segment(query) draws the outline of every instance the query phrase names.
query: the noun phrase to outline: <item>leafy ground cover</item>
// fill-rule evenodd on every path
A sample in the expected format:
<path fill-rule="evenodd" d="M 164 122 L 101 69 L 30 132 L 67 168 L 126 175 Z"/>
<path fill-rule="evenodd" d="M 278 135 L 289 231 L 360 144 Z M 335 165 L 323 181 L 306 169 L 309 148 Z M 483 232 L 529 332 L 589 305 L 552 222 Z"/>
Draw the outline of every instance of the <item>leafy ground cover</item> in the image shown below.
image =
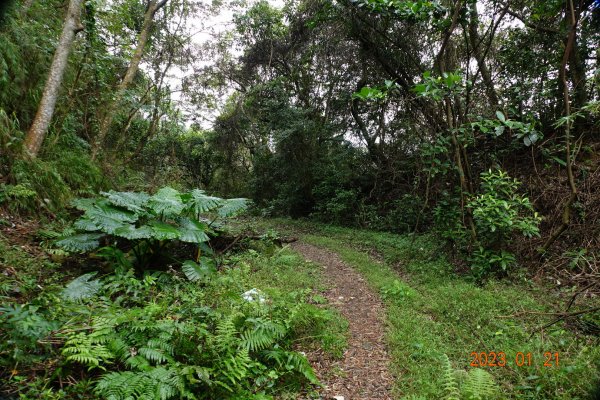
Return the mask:
<path fill-rule="evenodd" d="M 31 254 L 0 236 L 0 263 L 5 273 L 0 276 L 0 362 L 2 373 L 0 391 L 9 397 L 58 399 L 65 398 L 161 398 L 237 398 L 242 399 L 295 398 L 300 390 L 310 394 L 317 382 L 311 367 L 299 350 L 320 346 L 334 356 L 342 353 L 345 340 L 345 322 L 335 312 L 312 303 L 323 301 L 318 293 L 322 288 L 320 270 L 291 251 L 275 247 L 268 241 L 259 242 L 260 252 L 250 249 L 225 257 L 217 275 L 208 280 L 191 282 L 182 271 L 148 271 L 140 276 L 132 269 L 116 268 L 114 272 L 100 274 L 75 268 L 72 278 L 84 272 L 88 273 L 65 284 L 66 270 L 41 253 Z"/>
<path fill-rule="evenodd" d="M 279 230 L 300 233 L 303 241 L 333 250 L 365 276 L 372 287 L 380 293 L 386 304 L 388 329 L 387 337 L 396 378 L 396 395 L 401 398 L 442 398 L 448 385 L 461 386 L 468 371 L 475 369 L 470 363 L 481 364 L 487 357 L 487 364 L 504 364 L 499 358 L 505 358 L 506 366 L 484 367 L 493 377 L 499 390 L 498 398 L 541 399 L 588 399 L 596 384 L 600 355 L 596 337 L 587 335 L 562 322 L 543 330 L 539 329 L 556 318 L 551 313 L 565 308 L 558 293 L 523 277 L 518 280 L 491 280 L 480 286 L 467 276 L 457 275 L 445 257 L 442 245 L 432 236 L 413 237 L 383 233 L 285 221 L 275 223 Z M 587 299 L 578 307 L 587 308 L 592 300 Z M 491 352 L 497 355 L 493 363 Z M 450 365 L 451 374 L 445 373 Z"/>

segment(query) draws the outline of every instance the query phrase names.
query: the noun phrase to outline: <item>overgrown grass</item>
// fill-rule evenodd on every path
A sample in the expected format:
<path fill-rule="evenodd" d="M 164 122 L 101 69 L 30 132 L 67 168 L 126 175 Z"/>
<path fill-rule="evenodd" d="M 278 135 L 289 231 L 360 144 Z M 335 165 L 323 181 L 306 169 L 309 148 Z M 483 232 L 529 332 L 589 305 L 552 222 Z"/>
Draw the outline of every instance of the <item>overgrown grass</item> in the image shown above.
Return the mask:
<path fill-rule="evenodd" d="M 428 399 L 442 398 L 444 381 L 442 355 L 447 354 L 455 370 L 470 370 L 471 352 L 504 352 L 506 356 L 506 367 L 486 367 L 500 386 L 503 398 L 536 399 L 587 399 L 597 382 L 600 351 L 596 338 L 577 334 L 559 323 L 541 332 L 539 328 L 553 320 L 554 316 L 541 314 L 555 311 L 552 305 L 557 303 L 557 294 L 526 279 L 491 281 L 481 286 L 464 277 L 457 276 L 444 256 L 440 243 L 430 236 L 413 237 L 285 221 L 284 226 L 295 226 L 295 231 L 304 233 L 303 240 L 333 250 L 365 276 L 372 288 L 381 294 L 387 304 L 388 341 L 396 377 L 396 394 L 399 398 L 417 396 Z M 544 367 L 546 352 L 559 353 L 559 366 Z M 516 366 L 517 352 L 532 356 L 531 366 Z"/>

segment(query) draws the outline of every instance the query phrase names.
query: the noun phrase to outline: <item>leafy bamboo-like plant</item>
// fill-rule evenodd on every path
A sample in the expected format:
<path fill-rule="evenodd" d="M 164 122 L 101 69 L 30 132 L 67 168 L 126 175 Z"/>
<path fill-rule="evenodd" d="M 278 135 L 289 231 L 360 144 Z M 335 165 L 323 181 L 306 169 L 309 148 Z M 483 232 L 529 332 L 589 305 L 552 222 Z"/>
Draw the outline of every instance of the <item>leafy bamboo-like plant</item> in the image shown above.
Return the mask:
<path fill-rule="evenodd" d="M 174 240 L 201 245 L 209 241 L 209 235 L 214 234 L 212 228 L 216 219 L 230 217 L 244 209 L 247 204 L 246 199 L 223 199 L 207 195 L 201 190 L 195 189 L 184 194 L 170 187 L 164 187 L 152 196 L 142 192 L 102 192 L 101 197 L 89 199 L 76 199 L 73 204 L 77 209 L 83 211 L 83 215 L 73 224 L 77 231 L 74 235 L 60 238 L 56 243 L 60 247 L 71 252 L 87 252 L 98 248 L 103 241 L 111 242 L 124 241 L 136 259 L 136 266 L 144 270 L 162 250 L 165 245 Z M 185 273 L 191 280 L 198 280 L 215 269 L 210 260 L 198 256 L 195 261 L 188 262 L 184 268 Z M 209 218 L 209 214 L 213 214 L 213 218 Z"/>

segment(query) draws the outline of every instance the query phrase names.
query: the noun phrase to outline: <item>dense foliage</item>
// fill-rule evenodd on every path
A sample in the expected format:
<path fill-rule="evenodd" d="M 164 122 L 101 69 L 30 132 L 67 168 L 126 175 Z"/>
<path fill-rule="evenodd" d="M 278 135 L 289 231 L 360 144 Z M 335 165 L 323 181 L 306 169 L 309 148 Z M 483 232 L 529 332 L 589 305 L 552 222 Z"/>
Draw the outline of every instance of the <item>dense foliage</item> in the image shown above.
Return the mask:
<path fill-rule="evenodd" d="M 28 299 L 20 304 L 1 303 L 0 312 L 0 362 L 3 369 L 1 390 L 19 394 L 24 398 L 78 398 L 78 394 L 91 398 L 122 399 L 161 399 L 178 398 L 201 399 L 223 398 L 266 399 L 275 393 L 292 392 L 309 383 L 318 384 L 310 365 L 302 354 L 294 351 L 293 343 L 309 343 L 304 338 L 317 336 L 327 345 L 328 340 L 340 343 L 333 312 L 310 305 L 310 277 L 292 274 L 303 262 L 295 255 L 280 251 L 272 257 L 261 256 L 253 250 L 225 260 L 220 272 L 200 281 L 191 282 L 183 274 L 166 271 L 148 270 L 140 277 L 123 254 L 106 262 L 112 272 L 99 276 L 94 272 L 77 277 L 65 286 L 46 280 L 48 287 L 38 293 L 35 285 L 29 288 L 22 278 L 43 274 L 61 279 L 59 266 L 47 261 L 41 263 L 2 243 L 0 260 L 23 269 L 20 276 L 2 278 L 0 288 L 2 297 L 18 291 Z M 273 281 L 273 273 L 282 274 L 280 284 Z M 299 281 L 290 284 L 292 276 Z"/>
<path fill-rule="evenodd" d="M 598 172 L 597 63 L 594 52 L 599 33 L 598 14 L 591 1 L 567 1 L 506 3 L 495 1 L 322 1 L 291 3 L 280 9 L 259 1 L 237 19 L 233 40 L 245 51 L 233 62 L 234 55 L 222 50 L 222 63 L 207 72 L 224 74 L 238 89 L 216 121 L 209 148 L 217 154 L 214 186 L 231 194 L 250 196 L 271 215 L 315 217 L 323 221 L 400 232 L 420 231 L 432 226 L 451 240 L 461 256 L 474 260 L 475 272 L 506 270 L 518 260 L 512 255 L 518 250 L 520 260 L 538 260 L 541 252 L 547 265 L 562 267 L 570 261 L 565 251 L 598 248 Z M 490 180 L 489 170 L 500 177 Z"/>
<path fill-rule="evenodd" d="M 118 399 L 219 398 L 258 399 L 312 394 L 319 381 L 297 343 L 342 355 L 344 342 L 343 319 L 318 304 L 322 280 L 315 268 L 274 245 L 275 234 L 237 231 L 223 221 L 251 205 L 255 217 L 289 217 L 336 225 L 380 232 L 335 231 L 346 243 L 323 237 L 311 238 L 319 245 L 332 247 L 366 276 L 387 305 L 394 356 L 420 360 L 420 365 L 398 367 L 416 379 L 402 387 L 409 395 L 454 398 L 587 396 L 598 351 L 588 338 L 600 332 L 596 297 L 600 292 L 600 119 L 600 4 L 594 0 L 289 0 L 277 5 L 270 1 L 126 0 L 19 0 L 0 2 L 0 365 L 0 392 L 25 398 L 97 398 Z M 510 348 L 551 343 L 568 353 L 574 364 L 553 370 L 524 370 L 507 377 L 504 371 L 462 370 L 465 347 L 482 344 L 481 333 L 490 342 Z M 514 307 L 523 307 L 522 315 L 556 316 L 515 322 Z M 418 288 L 413 290 L 396 271 L 403 267 Z M 378 264 L 356 252 L 364 247 L 383 261 Z M 439 257 L 449 253 L 453 265 Z"/>

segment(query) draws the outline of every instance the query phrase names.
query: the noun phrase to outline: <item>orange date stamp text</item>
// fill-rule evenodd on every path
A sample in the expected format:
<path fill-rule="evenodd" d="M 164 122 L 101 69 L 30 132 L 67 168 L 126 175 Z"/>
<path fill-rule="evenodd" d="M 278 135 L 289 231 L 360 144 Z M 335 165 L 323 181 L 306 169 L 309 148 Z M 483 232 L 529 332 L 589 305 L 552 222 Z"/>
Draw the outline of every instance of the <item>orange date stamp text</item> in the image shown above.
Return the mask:
<path fill-rule="evenodd" d="M 514 357 L 510 357 L 504 352 L 493 352 L 471 352 L 470 355 L 471 361 L 469 366 L 476 367 L 505 367 L 510 366 L 525 367 L 534 366 L 536 361 L 531 352 L 517 352 Z M 543 355 L 543 367 L 559 367 L 559 352 L 545 352 Z"/>

